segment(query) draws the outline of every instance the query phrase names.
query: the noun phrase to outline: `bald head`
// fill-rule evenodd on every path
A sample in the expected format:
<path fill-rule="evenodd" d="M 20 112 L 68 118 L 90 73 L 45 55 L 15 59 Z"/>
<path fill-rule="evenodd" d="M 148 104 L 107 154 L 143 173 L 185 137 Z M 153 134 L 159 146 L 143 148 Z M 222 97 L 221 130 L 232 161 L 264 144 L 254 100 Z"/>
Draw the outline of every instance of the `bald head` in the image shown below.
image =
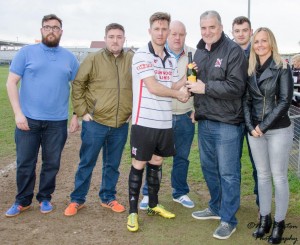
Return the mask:
<path fill-rule="evenodd" d="M 181 21 L 175 20 L 170 23 L 170 34 L 169 34 L 167 42 L 169 47 L 174 53 L 179 54 L 182 50 L 184 46 L 186 34 L 186 30 L 185 26 Z"/>
<path fill-rule="evenodd" d="M 171 22 L 170 25 L 170 29 L 175 28 L 183 28 L 184 30 L 184 32 L 186 32 L 186 28 L 184 24 L 180 21 L 179 20 L 175 20 Z"/>

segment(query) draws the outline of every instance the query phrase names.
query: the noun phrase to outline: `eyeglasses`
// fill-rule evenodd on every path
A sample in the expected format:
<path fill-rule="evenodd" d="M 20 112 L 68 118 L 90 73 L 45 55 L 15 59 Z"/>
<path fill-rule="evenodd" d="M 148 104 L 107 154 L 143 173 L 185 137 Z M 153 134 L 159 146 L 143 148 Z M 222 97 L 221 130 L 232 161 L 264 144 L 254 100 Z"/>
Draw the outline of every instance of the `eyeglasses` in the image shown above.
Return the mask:
<path fill-rule="evenodd" d="M 45 31 L 51 31 L 51 30 L 55 32 L 58 32 L 62 29 L 60 27 L 56 26 L 50 26 L 47 25 L 42 27 Z"/>

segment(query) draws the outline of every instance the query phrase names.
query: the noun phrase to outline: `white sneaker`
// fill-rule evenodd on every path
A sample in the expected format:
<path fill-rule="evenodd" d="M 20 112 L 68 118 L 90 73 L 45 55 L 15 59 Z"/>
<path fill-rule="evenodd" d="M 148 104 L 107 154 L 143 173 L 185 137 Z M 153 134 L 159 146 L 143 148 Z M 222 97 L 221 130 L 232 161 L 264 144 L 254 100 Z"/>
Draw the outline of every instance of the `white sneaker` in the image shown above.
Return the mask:
<path fill-rule="evenodd" d="M 142 210 L 147 210 L 148 205 L 149 201 L 149 196 L 144 196 L 141 202 L 140 203 L 139 208 Z"/>
<path fill-rule="evenodd" d="M 173 201 L 177 202 L 181 204 L 185 207 L 189 208 L 193 208 L 194 206 L 194 202 L 186 195 L 182 195 L 184 196 L 180 196 L 180 197 L 175 199 L 174 197 L 173 200 Z"/>

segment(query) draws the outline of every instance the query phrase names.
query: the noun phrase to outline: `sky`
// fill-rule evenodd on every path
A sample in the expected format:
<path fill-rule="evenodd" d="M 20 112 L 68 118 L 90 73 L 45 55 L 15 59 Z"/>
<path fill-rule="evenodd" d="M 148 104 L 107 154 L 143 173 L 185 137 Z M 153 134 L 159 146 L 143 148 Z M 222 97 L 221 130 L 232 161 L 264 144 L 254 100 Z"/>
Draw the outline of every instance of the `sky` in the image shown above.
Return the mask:
<path fill-rule="evenodd" d="M 113 22 L 121 23 L 124 26 L 126 39 L 125 46 L 129 47 L 133 46 L 138 47 L 144 46 L 149 40 L 148 27 L 149 29 L 149 17 L 155 12 L 160 11 L 170 13 L 172 20 L 181 20 L 186 26 L 187 31 L 186 44 L 194 48 L 201 38 L 200 31 L 200 15 L 207 10 L 217 10 L 221 16 L 225 34 L 232 38 L 231 30 L 232 20 L 236 17 L 241 15 L 248 16 L 248 1 L 250 1 L 250 18 L 253 30 L 263 26 L 271 29 L 276 37 L 280 53 L 284 54 L 289 53 L 300 53 L 300 0 L 186 0 L 127 0 L 46 0 L 0 0 L 0 40 L 6 40 L 33 43 L 37 40 L 41 39 L 40 35 L 41 21 L 44 15 L 54 13 L 63 20 L 63 35 L 60 44 L 65 47 L 89 47 L 92 41 L 103 41 L 105 26 Z"/>

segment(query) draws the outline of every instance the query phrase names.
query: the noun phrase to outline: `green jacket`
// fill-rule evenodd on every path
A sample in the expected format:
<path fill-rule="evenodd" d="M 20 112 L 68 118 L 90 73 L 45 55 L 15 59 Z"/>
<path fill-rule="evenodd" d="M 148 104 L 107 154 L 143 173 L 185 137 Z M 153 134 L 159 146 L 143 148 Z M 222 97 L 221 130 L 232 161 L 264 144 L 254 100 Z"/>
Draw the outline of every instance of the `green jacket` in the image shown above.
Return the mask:
<path fill-rule="evenodd" d="M 124 52 L 124 51 L 116 58 L 111 52 L 106 49 L 99 50 L 101 51 L 90 54 L 81 64 L 75 79 L 72 85 L 72 100 L 74 112 L 80 117 L 89 112 L 95 121 L 104 125 L 117 128 L 123 125 L 131 115 L 132 111 L 132 75 L 131 68 L 133 53 L 132 51 Z"/>

